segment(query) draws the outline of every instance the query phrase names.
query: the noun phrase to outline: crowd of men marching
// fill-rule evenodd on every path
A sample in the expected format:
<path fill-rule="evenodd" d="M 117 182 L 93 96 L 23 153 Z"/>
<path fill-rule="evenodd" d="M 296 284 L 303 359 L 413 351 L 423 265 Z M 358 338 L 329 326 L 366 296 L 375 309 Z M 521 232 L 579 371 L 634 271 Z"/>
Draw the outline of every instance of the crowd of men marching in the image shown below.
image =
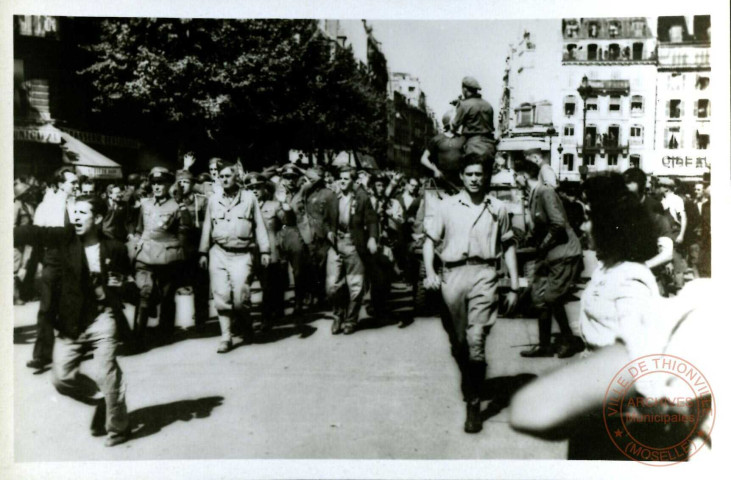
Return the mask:
<path fill-rule="evenodd" d="M 453 353 L 463 376 L 463 393 L 468 404 L 466 430 L 473 433 L 482 429 L 476 393 L 485 375 L 484 341 L 497 315 L 497 265 L 504 261 L 509 279 L 508 310 L 515 308 L 520 292 L 515 246 L 532 241 L 538 262 L 529 295 L 539 312 L 539 345 L 520 353 L 525 357 L 570 356 L 584 349 L 582 340 L 571 331 L 564 306 L 581 269 L 582 250 L 589 246 L 581 230 L 588 216 L 580 192 L 556 181 L 555 174 L 539 150 L 526 152 L 514 171 L 496 162 L 491 108 L 479 95 L 479 83 L 467 76 L 455 115 L 443 118 L 445 129 L 429 145 L 421 163 L 434 174 L 420 179 L 393 171 L 371 172 L 348 166 L 337 169 L 316 165 L 289 164 L 247 173 L 241 164 L 211 158 L 206 172 L 192 174 L 196 159 L 189 153 L 178 171 L 155 167 L 145 174 L 130 174 L 124 183 L 100 183 L 77 175 L 72 167 L 62 167 L 45 186 L 30 176 L 15 181 L 15 304 L 39 297 L 37 338 L 28 368 L 41 369 L 53 363 L 54 385 L 61 391 L 81 397 L 79 368 L 84 351 L 93 349 L 100 368 L 95 389 L 87 389 L 87 401 L 98 406 L 92 431 L 107 434 L 107 445 L 120 443 L 129 437 L 122 376 L 116 361 L 116 345 L 121 338 L 129 355 L 174 341 L 177 293 L 187 286 L 193 293 L 195 328 L 205 329 L 212 299 L 222 336 L 216 352 L 223 354 L 232 350 L 236 335 L 246 344 L 285 318 L 301 326 L 307 312 L 333 311 L 332 334 L 354 334 L 366 291 L 371 293 L 366 313 L 377 321 L 389 317 L 389 292 L 396 277 L 413 286 L 419 282 L 418 260 L 411 250 L 415 232 L 424 236 L 425 287 L 441 291 Z M 710 276 L 710 190 L 700 182 L 693 192 L 672 193 L 677 184 L 665 178 L 649 184 L 643 171 L 634 168 L 624 172 L 625 183 L 653 215 L 659 254 L 647 261 L 667 296 L 680 288 L 689 269 L 697 276 Z M 489 195 L 489 185 L 498 175 L 523 190 L 529 233 L 514 229 L 504 203 Z M 430 212 L 423 201 L 426 179 L 435 177 L 445 193 L 452 193 Z M 261 313 L 255 325 L 251 318 L 251 290 L 256 278 L 262 288 Z M 292 278 L 294 294 L 291 312 L 286 312 L 285 294 Z M 128 323 L 123 311 L 123 302 L 134 304 L 134 320 Z M 552 318 L 557 320 L 562 334 L 551 344 Z M 149 318 L 159 318 L 154 333 L 148 327 Z M 441 274 L 434 262 L 437 252 L 442 262 Z M 36 283 L 37 264 L 43 265 Z"/>

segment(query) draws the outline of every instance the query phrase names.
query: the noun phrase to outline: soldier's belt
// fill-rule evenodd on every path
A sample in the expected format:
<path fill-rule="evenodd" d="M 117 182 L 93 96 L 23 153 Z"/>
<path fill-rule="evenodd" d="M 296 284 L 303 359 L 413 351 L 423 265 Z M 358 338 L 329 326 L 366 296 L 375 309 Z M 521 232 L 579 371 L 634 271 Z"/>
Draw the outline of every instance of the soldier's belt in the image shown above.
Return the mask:
<path fill-rule="evenodd" d="M 229 253 L 239 254 L 244 253 L 251 253 L 256 249 L 253 247 L 227 247 L 220 244 L 216 244 L 216 246 L 217 246 L 226 252 Z"/>
<path fill-rule="evenodd" d="M 489 259 L 484 259 L 476 257 L 469 258 L 452 262 L 444 262 L 444 266 L 449 269 L 458 267 L 466 265 L 483 265 L 496 267 L 499 263 L 499 259 L 495 258 Z"/>

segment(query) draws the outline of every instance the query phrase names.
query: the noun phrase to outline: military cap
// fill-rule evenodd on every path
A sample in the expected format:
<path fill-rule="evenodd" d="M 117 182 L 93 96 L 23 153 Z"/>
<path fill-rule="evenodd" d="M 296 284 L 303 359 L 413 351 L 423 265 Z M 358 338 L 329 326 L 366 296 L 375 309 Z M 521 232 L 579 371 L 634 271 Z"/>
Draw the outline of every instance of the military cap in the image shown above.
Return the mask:
<path fill-rule="evenodd" d="M 481 87 L 479 83 L 475 78 L 470 76 L 467 76 L 463 78 L 462 82 L 462 86 L 475 90 L 481 90 Z"/>
<path fill-rule="evenodd" d="M 259 173 L 252 173 L 247 175 L 244 179 L 244 186 L 249 189 L 263 185 L 267 183 L 267 180 L 265 176 Z"/>
<path fill-rule="evenodd" d="M 194 177 L 188 170 L 182 169 L 180 169 L 176 171 L 176 181 L 185 180 L 193 181 Z"/>
<path fill-rule="evenodd" d="M 160 180 L 165 182 L 172 183 L 174 178 L 173 174 L 166 168 L 158 166 L 152 168 L 148 176 L 148 181 Z"/>
<path fill-rule="evenodd" d="M 197 183 L 213 182 L 213 179 L 211 175 L 207 172 L 202 172 L 204 173 L 199 174 L 197 178 Z"/>
<path fill-rule="evenodd" d="M 298 168 L 291 164 L 288 164 L 283 167 L 281 171 L 280 176 L 285 177 L 289 176 L 290 177 L 298 177 L 300 176 L 300 172 Z"/>

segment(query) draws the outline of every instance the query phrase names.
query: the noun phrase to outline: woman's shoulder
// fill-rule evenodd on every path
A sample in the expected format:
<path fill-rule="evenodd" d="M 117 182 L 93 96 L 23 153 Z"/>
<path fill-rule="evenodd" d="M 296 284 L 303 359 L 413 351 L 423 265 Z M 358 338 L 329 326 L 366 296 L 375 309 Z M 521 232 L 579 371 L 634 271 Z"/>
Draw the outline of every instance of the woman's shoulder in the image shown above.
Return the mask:
<path fill-rule="evenodd" d="M 652 273 L 644 264 L 633 262 L 621 262 L 621 263 L 608 267 L 601 264 L 597 267 L 595 274 L 592 278 L 616 289 L 623 291 L 627 288 L 636 288 L 641 285 L 645 285 L 653 293 L 657 288 L 655 277 Z"/>

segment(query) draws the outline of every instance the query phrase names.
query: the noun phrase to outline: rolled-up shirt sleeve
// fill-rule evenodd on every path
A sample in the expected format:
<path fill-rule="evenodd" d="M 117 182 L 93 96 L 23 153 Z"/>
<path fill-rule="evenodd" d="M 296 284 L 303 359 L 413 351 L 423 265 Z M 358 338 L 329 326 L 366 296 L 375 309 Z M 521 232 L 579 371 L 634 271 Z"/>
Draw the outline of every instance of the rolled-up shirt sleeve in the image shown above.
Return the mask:
<path fill-rule="evenodd" d="M 443 237 L 445 228 L 443 217 L 443 202 L 435 202 L 427 207 L 425 204 L 425 214 L 423 224 L 425 234 L 436 243 L 440 243 Z"/>

